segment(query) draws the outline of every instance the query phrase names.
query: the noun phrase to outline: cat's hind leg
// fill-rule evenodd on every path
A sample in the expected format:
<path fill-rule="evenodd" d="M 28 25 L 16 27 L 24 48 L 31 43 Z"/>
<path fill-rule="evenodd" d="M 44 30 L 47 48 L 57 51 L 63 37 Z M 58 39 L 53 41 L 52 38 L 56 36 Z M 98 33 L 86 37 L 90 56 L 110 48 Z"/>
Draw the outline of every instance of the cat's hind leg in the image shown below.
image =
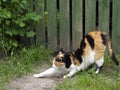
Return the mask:
<path fill-rule="evenodd" d="M 100 59 L 95 61 L 96 67 L 96 69 L 95 73 L 98 74 L 100 70 L 100 69 L 102 66 L 104 62 L 104 58 L 100 58 Z"/>

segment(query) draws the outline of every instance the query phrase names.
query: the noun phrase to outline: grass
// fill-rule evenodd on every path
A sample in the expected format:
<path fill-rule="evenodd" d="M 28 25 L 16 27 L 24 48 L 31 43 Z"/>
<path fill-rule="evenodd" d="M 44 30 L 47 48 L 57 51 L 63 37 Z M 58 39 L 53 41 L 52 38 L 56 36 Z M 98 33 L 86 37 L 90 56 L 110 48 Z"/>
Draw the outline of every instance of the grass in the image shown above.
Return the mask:
<path fill-rule="evenodd" d="M 96 75 L 94 72 L 94 68 L 93 67 L 85 71 L 81 72 L 80 72 L 76 75 L 70 79 L 66 79 L 55 87 L 55 90 L 120 90 L 120 66 L 115 66 L 115 64 L 110 59 L 108 55 L 105 56 L 105 60 L 106 60 L 104 65 L 101 70 L 99 74 Z M 120 62 L 120 55 L 117 55 L 117 57 L 119 60 Z"/>
<path fill-rule="evenodd" d="M 15 78 L 20 77 L 24 75 L 26 75 L 31 72 L 34 72 L 36 67 L 42 65 L 42 63 L 45 63 L 43 62 L 48 61 L 48 57 L 50 56 L 50 51 L 47 50 L 42 46 L 38 47 L 33 47 L 29 49 L 27 49 L 23 48 L 19 53 L 13 56 L 9 57 L 8 56 L 6 60 L 0 60 L 0 90 L 4 90 L 5 84 L 5 83 L 10 81 Z"/>
<path fill-rule="evenodd" d="M 105 58 L 105 63 L 101 70 L 99 74 L 97 76 L 94 72 L 94 68 L 93 67 L 85 71 L 77 73 L 75 76 L 70 79 L 66 79 L 60 83 L 55 87 L 55 90 L 120 90 L 120 66 L 115 66 L 115 64 L 110 59 L 108 55 L 106 55 Z M 48 59 L 51 55 L 50 56 L 51 52 L 45 49 L 45 48 L 41 46 L 39 47 L 33 47 L 29 49 L 27 49 L 23 48 L 19 53 L 11 57 L 7 57 L 7 59 L 5 60 L 0 60 L 0 90 L 4 90 L 5 84 L 13 79 L 17 78 L 18 77 L 22 77 L 20 76 L 26 75 L 31 72 L 34 72 L 36 67 L 40 66 L 43 63 L 47 61 L 48 64 Z M 118 60 L 120 61 L 120 55 L 117 55 Z"/>

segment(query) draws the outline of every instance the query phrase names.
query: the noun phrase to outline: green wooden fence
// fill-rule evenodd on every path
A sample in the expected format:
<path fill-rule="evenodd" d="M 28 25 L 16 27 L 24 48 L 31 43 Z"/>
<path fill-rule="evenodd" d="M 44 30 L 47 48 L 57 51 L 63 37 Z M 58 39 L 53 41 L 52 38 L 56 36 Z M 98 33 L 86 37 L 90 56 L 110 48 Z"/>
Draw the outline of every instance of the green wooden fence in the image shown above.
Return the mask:
<path fill-rule="evenodd" d="M 80 41 L 84 35 L 85 34 L 90 31 L 95 30 L 96 27 L 98 27 L 103 31 L 105 31 L 109 33 L 112 38 L 114 50 L 117 52 L 120 52 L 120 8 L 120 0 L 33 0 L 33 2 L 37 2 L 39 4 L 35 5 L 35 11 L 43 17 L 39 24 L 35 27 L 34 28 L 34 32 L 35 30 L 37 34 L 35 38 L 34 39 L 30 39 L 30 42 L 33 43 L 41 44 L 45 45 L 48 49 L 53 50 L 57 50 L 61 48 L 65 48 L 64 49 L 69 51 L 69 50 L 77 48 L 79 45 Z"/>

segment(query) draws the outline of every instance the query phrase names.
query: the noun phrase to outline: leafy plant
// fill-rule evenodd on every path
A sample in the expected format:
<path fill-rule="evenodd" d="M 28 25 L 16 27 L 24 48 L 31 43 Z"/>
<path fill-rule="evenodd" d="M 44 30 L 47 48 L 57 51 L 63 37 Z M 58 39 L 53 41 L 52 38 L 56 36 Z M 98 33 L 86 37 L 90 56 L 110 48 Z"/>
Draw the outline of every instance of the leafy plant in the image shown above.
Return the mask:
<path fill-rule="evenodd" d="M 34 1 L 28 0 L 1 0 L 0 3 L 0 27 L 1 25 L 0 30 L 0 47 L 3 52 L 7 55 L 8 52 L 10 52 L 10 53 L 14 51 L 20 44 L 19 43 L 19 37 L 22 37 L 27 36 L 29 38 L 34 37 L 36 33 L 32 30 L 30 25 L 34 26 L 38 22 L 39 22 L 42 17 L 41 16 L 36 14 L 37 13 L 33 10 L 33 6 L 32 2 Z M 37 4 L 35 1 L 34 4 Z"/>

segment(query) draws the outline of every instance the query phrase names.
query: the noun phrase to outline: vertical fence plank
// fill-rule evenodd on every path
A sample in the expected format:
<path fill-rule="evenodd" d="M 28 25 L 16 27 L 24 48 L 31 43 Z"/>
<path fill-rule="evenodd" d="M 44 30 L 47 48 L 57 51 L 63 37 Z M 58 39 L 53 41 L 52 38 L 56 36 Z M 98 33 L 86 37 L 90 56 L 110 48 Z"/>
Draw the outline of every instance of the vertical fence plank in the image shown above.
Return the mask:
<path fill-rule="evenodd" d="M 86 0 L 85 3 L 85 11 L 86 9 L 85 14 L 86 14 L 85 17 L 85 29 L 86 33 L 87 33 L 92 30 L 95 30 L 96 25 L 95 24 L 96 11 L 95 13 L 96 9 L 96 0 Z"/>
<path fill-rule="evenodd" d="M 34 12 L 35 10 L 35 0 L 31 0 L 30 4 L 31 6 L 32 11 Z M 31 37 L 33 38 L 29 38 L 29 40 L 28 40 L 30 45 L 34 45 L 35 43 L 35 37 Z M 28 23 L 30 24 L 30 30 L 35 32 L 35 27 L 33 23 L 32 22 Z"/>
<path fill-rule="evenodd" d="M 43 18 L 41 19 L 40 20 L 39 24 L 37 24 L 36 29 L 36 44 L 39 45 L 45 45 L 45 31 L 44 18 L 44 2 L 45 4 L 44 0 L 36 0 L 35 10 L 37 14 L 41 16 Z"/>
<path fill-rule="evenodd" d="M 109 32 L 109 1 L 111 0 L 99 0 L 99 20 L 98 24 L 99 22 L 99 27 L 101 30 Z"/>
<path fill-rule="evenodd" d="M 73 41 L 72 40 L 73 44 L 73 49 L 78 48 L 77 46 L 78 46 L 82 37 L 82 0 L 73 0 L 72 3 L 72 22 L 73 20 L 72 25 L 73 25 L 72 28 L 72 37 L 73 35 L 72 39 Z"/>
<path fill-rule="evenodd" d="M 56 22 L 57 24 L 56 19 L 56 8 L 57 10 L 56 5 L 56 0 L 47 0 L 47 4 L 48 16 L 48 31 L 47 29 L 48 37 L 47 35 L 48 39 L 48 49 L 55 50 L 57 49 L 57 26 Z"/>
<path fill-rule="evenodd" d="M 69 50 L 70 48 L 70 36 L 69 23 L 70 19 L 69 21 L 69 0 L 59 0 L 60 2 L 60 48 L 64 48 L 65 50 Z"/>
<path fill-rule="evenodd" d="M 113 20 L 112 27 L 113 27 L 112 30 L 112 36 L 113 46 L 114 50 L 118 53 L 120 53 L 120 0 L 113 0 L 113 18 L 112 22 Z"/>

